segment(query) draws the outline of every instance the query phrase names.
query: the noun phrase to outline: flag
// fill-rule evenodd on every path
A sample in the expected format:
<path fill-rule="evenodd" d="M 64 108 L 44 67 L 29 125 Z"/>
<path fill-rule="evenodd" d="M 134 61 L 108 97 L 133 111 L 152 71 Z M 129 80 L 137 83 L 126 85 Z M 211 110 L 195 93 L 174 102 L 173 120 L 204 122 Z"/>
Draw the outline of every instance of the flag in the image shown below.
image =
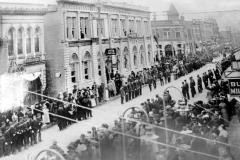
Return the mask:
<path fill-rule="evenodd" d="M 222 72 L 222 67 L 220 62 L 216 62 L 215 65 L 216 63 L 216 70 L 217 68 L 220 72 L 221 74 Z"/>

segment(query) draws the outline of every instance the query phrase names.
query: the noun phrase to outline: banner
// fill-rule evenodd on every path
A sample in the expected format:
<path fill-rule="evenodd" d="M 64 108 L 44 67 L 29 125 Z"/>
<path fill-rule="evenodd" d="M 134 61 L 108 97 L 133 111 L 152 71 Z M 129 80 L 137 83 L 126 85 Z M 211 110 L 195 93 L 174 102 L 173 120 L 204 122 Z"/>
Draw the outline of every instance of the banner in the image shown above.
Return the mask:
<path fill-rule="evenodd" d="M 235 96 L 240 96 L 240 79 L 230 79 L 228 80 L 229 82 L 229 91 L 230 95 Z"/>

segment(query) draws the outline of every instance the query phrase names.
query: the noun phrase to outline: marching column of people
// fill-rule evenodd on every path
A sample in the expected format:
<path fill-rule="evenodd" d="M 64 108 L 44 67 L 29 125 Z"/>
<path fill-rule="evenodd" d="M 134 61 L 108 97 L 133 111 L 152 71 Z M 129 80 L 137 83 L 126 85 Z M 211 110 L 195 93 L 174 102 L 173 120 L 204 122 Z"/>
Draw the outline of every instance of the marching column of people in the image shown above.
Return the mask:
<path fill-rule="evenodd" d="M 22 109 L 23 108 L 19 108 L 19 111 L 9 112 L 5 115 L 0 115 L 7 119 L 5 121 L 1 123 L 0 138 L 0 157 L 7 156 L 8 156 L 17 152 L 21 152 L 23 150 L 21 149 L 26 149 L 29 147 L 42 141 L 41 133 L 42 123 L 43 125 L 41 114 L 37 114 L 37 116 L 28 111 L 24 113 Z"/>

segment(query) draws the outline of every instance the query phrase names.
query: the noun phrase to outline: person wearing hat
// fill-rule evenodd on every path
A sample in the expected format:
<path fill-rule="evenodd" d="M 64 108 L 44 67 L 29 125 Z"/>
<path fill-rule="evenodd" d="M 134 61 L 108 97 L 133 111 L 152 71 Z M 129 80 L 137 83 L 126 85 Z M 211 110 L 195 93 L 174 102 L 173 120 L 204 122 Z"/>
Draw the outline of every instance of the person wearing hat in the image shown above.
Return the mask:
<path fill-rule="evenodd" d="M 137 80 L 138 84 L 139 90 L 139 95 L 142 95 L 142 81 L 140 77 L 138 81 Z"/>
<path fill-rule="evenodd" d="M 135 89 L 136 85 L 135 87 L 135 81 L 134 79 L 131 83 L 132 93 L 131 92 L 132 96 L 132 100 L 133 99 L 136 97 L 135 93 L 136 87 Z"/>
<path fill-rule="evenodd" d="M 131 84 L 132 80 L 130 81 L 129 82 L 127 86 L 128 88 L 128 93 L 129 97 L 128 95 L 129 102 L 132 98 L 132 89 L 133 91 L 132 86 Z"/>
<path fill-rule="evenodd" d="M 61 154 L 63 156 L 65 156 L 64 150 L 63 150 L 57 145 L 57 141 L 55 140 L 53 140 L 53 144 L 48 148 L 54 150 Z M 50 156 L 55 156 L 53 155 L 52 155 L 49 151 Z M 57 159 L 55 160 L 59 160 L 61 159 Z"/>
<path fill-rule="evenodd" d="M 193 77 L 188 78 L 190 79 L 190 87 L 192 95 L 192 97 L 193 99 L 196 93 L 195 85 L 195 81 L 194 81 Z"/>
<path fill-rule="evenodd" d="M 5 142 L 5 138 L 1 130 L 0 131 L 0 158 L 4 156 L 4 148 Z"/>
<path fill-rule="evenodd" d="M 121 86 L 120 89 L 121 103 L 122 104 L 124 104 L 124 100 L 125 94 L 124 88 L 125 87 Z"/>
<path fill-rule="evenodd" d="M 128 96 L 129 98 L 128 91 L 129 93 L 128 88 L 128 84 L 127 81 L 123 87 L 123 89 L 125 93 L 125 101 L 128 102 Z"/>
<path fill-rule="evenodd" d="M 199 93 L 202 93 L 203 89 L 202 84 L 202 78 L 198 75 L 197 75 L 198 89 Z"/>
<path fill-rule="evenodd" d="M 151 76 L 149 76 L 148 78 L 148 82 L 147 80 L 149 87 L 151 93 L 152 90 L 152 86 L 153 80 Z"/>

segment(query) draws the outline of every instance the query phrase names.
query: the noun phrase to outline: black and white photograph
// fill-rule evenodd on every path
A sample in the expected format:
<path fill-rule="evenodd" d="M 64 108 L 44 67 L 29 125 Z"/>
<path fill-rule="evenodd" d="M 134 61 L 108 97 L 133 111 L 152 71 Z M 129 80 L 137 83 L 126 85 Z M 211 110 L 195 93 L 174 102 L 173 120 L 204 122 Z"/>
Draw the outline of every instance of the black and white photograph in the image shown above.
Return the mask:
<path fill-rule="evenodd" d="M 0 160 L 240 160 L 240 0 L 235 0 L 0 0 Z"/>

